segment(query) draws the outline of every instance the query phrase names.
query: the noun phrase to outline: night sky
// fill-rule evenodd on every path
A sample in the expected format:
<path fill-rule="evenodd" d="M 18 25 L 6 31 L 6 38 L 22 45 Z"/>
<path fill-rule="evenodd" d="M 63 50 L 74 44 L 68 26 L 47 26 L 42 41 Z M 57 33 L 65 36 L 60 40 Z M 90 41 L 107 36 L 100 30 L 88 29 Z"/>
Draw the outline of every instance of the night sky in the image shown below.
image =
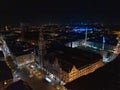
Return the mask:
<path fill-rule="evenodd" d="M 93 0 L 78 0 L 80 1 L 72 0 L 58 0 L 54 1 L 50 0 L 29 0 L 0 0 L 0 22 L 1 24 L 6 23 L 14 23 L 23 22 L 38 23 L 42 22 L 45 23 L 51 22 L 59 23 L 69 23 L 89 22 L 101 22 L 116 23 L 120 23 L 120 7 L 119 2 L 115 2 L 115 0 L 107 2 L 107 0 Z"/>

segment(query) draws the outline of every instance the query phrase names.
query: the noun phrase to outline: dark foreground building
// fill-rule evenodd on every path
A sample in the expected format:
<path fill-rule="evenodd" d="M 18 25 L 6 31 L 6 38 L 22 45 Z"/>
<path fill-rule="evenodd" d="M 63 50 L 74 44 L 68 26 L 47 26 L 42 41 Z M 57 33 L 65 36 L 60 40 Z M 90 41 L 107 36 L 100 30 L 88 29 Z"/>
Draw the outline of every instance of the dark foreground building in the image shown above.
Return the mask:
<path fill-rule="evenodd" d="M 100 68 L 93 73 L 90 74 L 86 76 L 81 77 L 71 82 L 66 84 L 65 86 L 67 89 L 68 90 L 120 90 L 120 54 L 115 60 L 111 62 Z"/>
<path fill-rule="evenodd" d="M 105 64 L 102 61 L 102 56 L 98 54 L 91 52 L 73 48 L 64 47 L 64 48 L 55 51 L 50 53 L 47 55 L 45 60 L 44 61 L 44 67 L 46 70 L 47 71 L 59 78 L 60 80 L 66 83 L 70 82 L 84 75 L 86 75 L 93 72 L 97 69 L 103 66 Z"/>
<path fill-rule="evenodd" d="M 9 85 L 9 84 L 13 82 L 13 78 L 11 70 L 6 64 L 5 61 L 0 61 L 0 90 L 4 90 L 5 87 Z"/>
<path fill-rule="evenodd" d="M 34 90 L 27 84 L 29 83 L 22 81 L 24 80 L 20 80 L 8 86 L 5 90 Z"/>

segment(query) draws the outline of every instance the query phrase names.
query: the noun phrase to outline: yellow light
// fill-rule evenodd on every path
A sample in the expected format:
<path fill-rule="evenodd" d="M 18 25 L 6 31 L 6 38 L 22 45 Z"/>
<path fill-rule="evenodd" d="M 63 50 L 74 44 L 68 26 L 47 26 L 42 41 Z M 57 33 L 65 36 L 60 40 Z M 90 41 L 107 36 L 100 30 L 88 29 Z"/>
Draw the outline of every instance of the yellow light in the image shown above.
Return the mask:
<path fill-rule="evenodd" d="M 113 33 L 119 35 L 120 33 L 120 31 L 113 31 Z"/>
<path fill-rule="evenodd" d="M 5 81 L 4 84 L 5 85 L 8 83 Z"/>

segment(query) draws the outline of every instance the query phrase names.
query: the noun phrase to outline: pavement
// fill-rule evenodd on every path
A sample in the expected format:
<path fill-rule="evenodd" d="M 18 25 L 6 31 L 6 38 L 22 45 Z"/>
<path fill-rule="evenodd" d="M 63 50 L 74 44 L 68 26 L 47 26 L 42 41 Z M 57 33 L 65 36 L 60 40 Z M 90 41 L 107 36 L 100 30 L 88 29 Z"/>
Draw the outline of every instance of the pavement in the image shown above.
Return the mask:
<path fill-rule="evenodd" d="M 15 61 L 10 54 L 8 56 L 7 52 L 5 52 L 6 60 L 5 60 L 8 66 L 9 66 L 13 73 L 13 78 L 14 82 L 15 82 L 21 79 L 24 81 L 28 82 L 28 83 L 32 88 L 34 90 L 65 90 L 58 84 L 52 84 L 48 82 L 44 79 L 46 72 L 45 72 L 41 69 L 38 67 L 39 68 L 34 67 L 34 68 L 30 66 L 35 64 L 36 63 L 27 64 L 29 65 L 24 65 L 20 67 L 16 67 L 19 65 L 16 65 Z"/>
<path fill-rule="evenodd" d="M 35 69 L 37 70 L 27 68 L 30 66 L 25 65 L 27 66 L 22 66 L 21 68 L 17 68 L 13 75 L 14 76 L 14 80 L 17 81 L 18 78 L 18 80 L 21 79 L 25 81 L 29 83 L 28 84 L 32 87 L 33 90 L 63 90 L 62 86 L 58 85 L 59 84 L 54 84 L 47 82 L 44 78 L 44 76 L 45 72 L 40 69 Z M 38 75 L 36 74 L 41 73 Z"/>

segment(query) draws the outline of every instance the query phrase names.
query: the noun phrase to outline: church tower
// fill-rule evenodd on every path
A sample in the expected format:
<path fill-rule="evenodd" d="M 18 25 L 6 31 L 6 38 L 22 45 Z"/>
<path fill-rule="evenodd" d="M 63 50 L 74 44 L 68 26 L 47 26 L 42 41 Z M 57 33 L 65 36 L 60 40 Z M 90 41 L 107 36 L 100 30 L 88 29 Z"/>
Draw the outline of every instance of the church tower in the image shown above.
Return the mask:
<path fill-rule="evenodd" d="M 39 48 L 38 52 L 39 56 L 39 63 L 41 68 L 43 68 L 43 63 L 45 62 L 43 62 L 46 52 L 46 47 L 44 38 L 43 33 L 43 31 L 41 30 L 39 30 L 39 35 L 38 44 Z"/>

